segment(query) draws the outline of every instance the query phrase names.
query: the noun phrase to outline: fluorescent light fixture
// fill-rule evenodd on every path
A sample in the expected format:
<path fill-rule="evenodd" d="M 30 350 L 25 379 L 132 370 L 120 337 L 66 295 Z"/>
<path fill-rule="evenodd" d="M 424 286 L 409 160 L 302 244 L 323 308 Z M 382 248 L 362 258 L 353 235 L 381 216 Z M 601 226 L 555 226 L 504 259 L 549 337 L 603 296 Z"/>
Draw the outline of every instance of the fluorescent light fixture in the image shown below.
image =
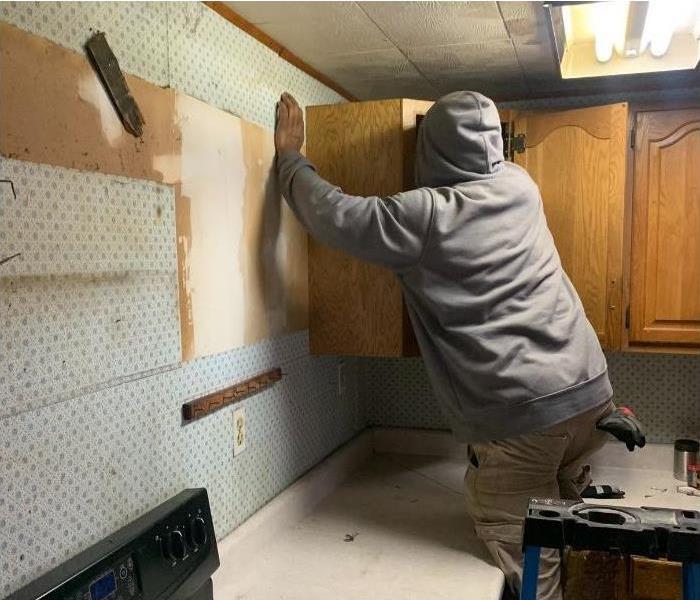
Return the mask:
<path fill-rule="evenodd" d="M 591 77 L 690 69 L 694 69 L 700 60 L 700 0 L 658 0 L 638 1 L 619 0 L 592 2 L 552 2 L 548 4 L 555 32 L 563 33 L 564 40 L 556 40 L 563 78 Z"/>

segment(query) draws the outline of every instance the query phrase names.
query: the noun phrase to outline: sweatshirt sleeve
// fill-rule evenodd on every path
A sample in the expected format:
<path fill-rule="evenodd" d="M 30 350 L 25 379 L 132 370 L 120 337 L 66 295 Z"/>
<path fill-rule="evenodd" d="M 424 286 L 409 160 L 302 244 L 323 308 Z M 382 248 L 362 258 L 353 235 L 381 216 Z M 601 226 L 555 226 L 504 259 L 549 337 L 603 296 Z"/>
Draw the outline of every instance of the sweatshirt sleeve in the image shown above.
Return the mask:
<path fill-rule="evenodd" d="M 428 189 L 420 189 L 398 194 L 387 198 L 354 196 L 343 193 L 341 189 L 332 185 L 317 174 L 312 164 L 300 153 L 289 151 L 277 157 L 277 168 L 281 192 L 296 216 L 312 236 L 328 246 L 344 251 L 361 259 L 395 270 L 401 270 L 417 265 L 422 257 L 432 223 L 434 208 L 433 196 Z"/>

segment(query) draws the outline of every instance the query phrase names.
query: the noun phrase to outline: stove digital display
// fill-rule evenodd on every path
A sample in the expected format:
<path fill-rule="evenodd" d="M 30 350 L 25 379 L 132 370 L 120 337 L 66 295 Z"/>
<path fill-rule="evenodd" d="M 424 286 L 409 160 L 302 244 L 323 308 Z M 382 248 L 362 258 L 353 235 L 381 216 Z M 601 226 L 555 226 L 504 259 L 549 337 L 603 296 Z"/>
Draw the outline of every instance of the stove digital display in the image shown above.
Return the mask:
<path fill-rule="evenodd" d="M 104 600 L 114 593 L 116 589 L 116 579 L 113 571 L 110 571 L 90 585 L 90 592 L 91 600 Z"/>

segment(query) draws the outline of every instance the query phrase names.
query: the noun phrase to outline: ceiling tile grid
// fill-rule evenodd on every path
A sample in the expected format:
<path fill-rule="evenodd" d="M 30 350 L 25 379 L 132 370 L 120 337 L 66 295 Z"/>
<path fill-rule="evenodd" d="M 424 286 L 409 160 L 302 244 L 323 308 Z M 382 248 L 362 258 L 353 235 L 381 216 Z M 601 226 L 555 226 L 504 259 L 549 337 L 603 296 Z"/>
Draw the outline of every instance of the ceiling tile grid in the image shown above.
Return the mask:
<path fill-rule="evenodd" d="M 479 43 L 508 39 L 508 35 L 498 9 L 496 2 L 422 2 L 359 2 L 361 7 L 374 23 L 382 29 L 397 46 L 403 50 L 410 48 L 440 46 L 467 43 Z"/>
<path fill-rule="evenodd" d="M 511 2 L 228 2 L 231 7 L 294 53 L 361 99 L 372 99 L 398 96 L 434 99 L 445 93 L 459 89 L 476 89 L 485 93 L 506 97 L 522 97 L 528 93 L 527 78 L 534 77 L 540 80 L 556 76 L 557 70 L 550 49 L 541 3 Z"/>
<path fill-rule="evenodd" d="M 464 76 L 465 72 L 471 77 L 483 77 L 487 75 L 497 80 L 520 75 L 521 71 L 512 44 L 510 40 L 501 40 L 488 43 L 460 44 L 445 46 L 424 47 L 407 49 L 406 54 L 416 67 L 430 79 L 437 80 L 445 76 Z"/>

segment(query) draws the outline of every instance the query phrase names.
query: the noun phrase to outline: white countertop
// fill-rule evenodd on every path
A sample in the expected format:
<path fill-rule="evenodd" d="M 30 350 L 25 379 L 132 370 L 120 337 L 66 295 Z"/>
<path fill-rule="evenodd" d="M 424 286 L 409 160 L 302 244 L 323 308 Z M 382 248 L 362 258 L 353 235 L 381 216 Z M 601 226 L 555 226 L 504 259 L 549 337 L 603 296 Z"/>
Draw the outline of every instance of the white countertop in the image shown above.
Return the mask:
<path fill-rule="evenodd" d="M 463 495 L 464 458 L 401 454 L 387 454 L 374 457 L 328 496 L 304 519 L 286 524 L 271 541 L 259 546 L 247 543 L 227 544 L 227 537 L 220 544 L 221 567 L 214 576 L 215 600 L 355 600 L 359 598 L 378 600 L 455 600 L 460 599 L 499 600 L 504 583 L 503 574 L 493 565 L 475 534 L 465 511 Z M 624 500 L 600 500 L 598 504 L 659 507 L 700 510 L 700 498 L 679 494 L 675 488 L 683 482 L 674 480 L 672 472 L 673 446 L 655 444 L 629 454 L 622 444 L 611 443 L 592 458 L 594 483 L 615 485 L 627 491 Z M 345 541 L 346 534 L 354 535 L 353 541 Z"/>
<path fill-rule="evenodd" d="M 466 514 L 461 488 L 465 463 L 438 457 L 404 456 L 375 456 L 317 506 L 309 516 L 286 528 L 262 548 L 248 553 L 239 546 L 228 552 L 225 539 L 220 545 L 221 566 L 214 576 L 214 593 L 216 600 L 355 600 L 365 598 L 376 600 L 462 600 L 466 598 L 482 600 L 500 600 L 504 582 L 503 574 L 490 561 Z M 354 535 L 354 541 L 344 541 L 347 534 Z"/>
<path fill-rule="evenodd" d="M 602 504 L 635 507 L 646 507 L 700 510 L 700 497 L 684 495 L 676 491 L 678 486 L 686 486 L 685 482 L 673 478 L 673 445 L 651 445 L 633 453 L 628 453 L 622 444 L 606 445 L 602 451 L 592 458 L 594 484 L 613 484 L 626 492 L 625 498 L 617 500 L 607 499 L 595 502 Z"/>

